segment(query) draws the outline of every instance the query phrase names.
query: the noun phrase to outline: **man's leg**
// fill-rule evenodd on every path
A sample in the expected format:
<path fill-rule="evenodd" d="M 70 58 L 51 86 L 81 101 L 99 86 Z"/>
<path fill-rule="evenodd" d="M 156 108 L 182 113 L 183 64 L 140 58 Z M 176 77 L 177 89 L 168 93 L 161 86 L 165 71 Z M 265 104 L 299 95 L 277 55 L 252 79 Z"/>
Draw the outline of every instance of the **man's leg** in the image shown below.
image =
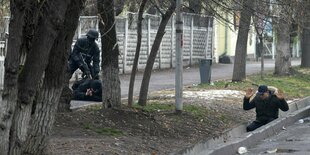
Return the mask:
<path fill-rule="evenodd" d="M 246 129 L 247 131 L 248 132 L 253 131 L 258 128 L 266 124 L 267 123 L 262 123 L 257 121 L 253 121 L 250 125 L 248 125 Z"/>

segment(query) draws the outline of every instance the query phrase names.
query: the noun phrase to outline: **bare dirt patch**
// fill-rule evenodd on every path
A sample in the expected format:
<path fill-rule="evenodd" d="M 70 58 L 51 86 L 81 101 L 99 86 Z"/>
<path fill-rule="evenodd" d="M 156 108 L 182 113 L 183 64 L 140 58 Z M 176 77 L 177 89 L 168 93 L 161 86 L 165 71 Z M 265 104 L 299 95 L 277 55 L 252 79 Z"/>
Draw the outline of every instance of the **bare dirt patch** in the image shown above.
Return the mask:
<path fill-rule="evenodd" d="M 167 154 L 177 152 L 202 140 L 215 137 L 228 130 L 252 119 L 255 117 L 253 111 L 245 112 L 242 108 L 242 101 L 243 93 L 227 93 L 228 90 L 218 91 L 212 95 L 211 90 L 202 90 L 204 91 L 187 92 L 188 96 L 184 97 L 184 105 L 196 105 L 205 110 L 204 115 L 196 115 L 189 111 L 184 110 L 182 114 L 176 115 L 173 110 L 167 110 L 147 111 L 135 108 L 129 108 L 125 106 L 121 109 L 116 110 L 114 109 L 85 108 L 73 112 L 57 114 L 53 132 L 48 149 L 50 154 L 58 155 L 63 154 L 85 155 L 114 154 Z M 174 107 L 174 101 L 173 96 L 171 91 L 154 93 L 149 97 L 150 102 L 154 102 Z M 222 94 L 222 96 L 217 95 Z"/>

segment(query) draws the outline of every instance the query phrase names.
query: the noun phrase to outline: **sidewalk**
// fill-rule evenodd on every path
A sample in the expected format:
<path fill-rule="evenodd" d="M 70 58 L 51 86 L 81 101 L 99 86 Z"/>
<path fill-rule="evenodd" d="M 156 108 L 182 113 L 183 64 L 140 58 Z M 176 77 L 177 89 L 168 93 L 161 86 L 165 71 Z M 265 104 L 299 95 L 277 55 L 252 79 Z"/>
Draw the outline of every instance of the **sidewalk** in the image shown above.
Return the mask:
<path fill-rule="evenodd" d="M 149 87 L 149 92 L 167 89 L 175 89 L 175 73 L 174 69 L 168 69 L 166 70 L 160 70 L 162 71 L 157 70 L 153 71 L 151 77 Z M 233 64 L 217 64 L 213 63 L 211 71 L 211 81 L 221 80 L 226 79 L 231 79 L 233 74 Z M 199 65 L 194 67 L 188 67 L 183 69 L 183 84 L 184 86 L 188 85 L 199 84 L 200 80 Z M 126 99 L 128 97 L 128 93 L 130 78 L 130 74 L 120 74 L 121 90 L 121 95 L 122 99 Z M 261 66 L 260 62 L 248 61 L 246 67 L 246 74 L 248 75 L 260 72 Z M 135 81 L 134 96 L 138 96 L 139 94 L 141 83 L 143 77 L 143 73 L 139 72 L 136 76 Z M 71 109 L 74 109 L 91 104 L 98 104 L 93 102 L 92 103 L 88 102 L 81 102 L 71 101 Z M 270 59 L 266 59 L 264 66 L 265 66 L 264 70 L 267 71 L 274 70 L 274 60 Z M 292 62 L 292 66 L 300 65 L 300 59 L 293 59 Z"/>
<path fill-rule="evenodd" d="M 310 139 L 309 137 L 310 133 L 308 129 L 310 124 L 310 96 L 297 102 L 289 103 L 290 111 L 281 113 L 279 118 L 251 132 L 245 132 L 245 126 L 238 127 L 231 130 L 219 137 L 219 138 L 203 141 L 189 148 L 187 148 L 176 154 L 181 155 L 233 155 L 238 154 L 239 147 L 244 147 L 246 151 L 241 154 L 248 155 L 252 155 L 271 153 L 275 153 L 286 154 L 286 153 L 303 155 L 310 154 L 309 145 L 310 147 Z M 300 123 L 299 119 L 303 119 L 303 123 Z"/>
<path fill-rule="evenodd" d="M 287 153 L 292 154 L 309 155 L 310 153 L 310 129 L 309 131 L 310 122 L 309 117 L 305 119 L 300 119 L 304 121 L 298 121 L 283 130 L 278 134 L 268 138 L 259 142 L 259 144 L 249 149 L 247 154 L 245 155 L 253 155 L 269 153 Z"/>

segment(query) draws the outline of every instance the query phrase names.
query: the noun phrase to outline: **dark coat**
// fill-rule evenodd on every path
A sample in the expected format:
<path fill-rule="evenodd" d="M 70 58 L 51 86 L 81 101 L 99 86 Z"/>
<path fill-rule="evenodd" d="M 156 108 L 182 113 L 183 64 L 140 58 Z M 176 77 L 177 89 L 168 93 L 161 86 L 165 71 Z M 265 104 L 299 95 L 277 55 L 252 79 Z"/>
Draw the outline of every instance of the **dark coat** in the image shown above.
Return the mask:
<path fill-rule="evenodd" d="M 86 38 L 79 38 L 76 42 L 73 49 L 69 59 L 69 61 L 72 61 L 79 65 L 78 66 L 83 68 L 85 72 L 90 73 L 91 69 L 90 71 L 91 62 L 92 62 L 93 72 L 94 70 L 94 75 L 98 75 L 99 71 L 100 53 L 99 47 L 95 41 L 93 42 L 90 41 Z"/>
<path fill-rule="evenodd" d="M 277 119 L 279 114 L 279 109 L 281 109 L 283 111 L 288 111 L 289 109 L 287 102 L 283 99 L 282 100 L 278 99 L 275 95 L 272 94 L 266 99 L 265 100 L 261 99 L 259 95 L 256 95 L 253 100 L 249 101 L 249 99 L 245 98 L 244 97 L 243 105 L 243 109 L 245 110 L 249 110 L 255 108 L 256 108 L 256 121 L 261 122 L 268 122 L 271 120 Z"/>
<path fill-rule="evenodd" d="M 74 83 L 72 87 L 73 91 L 74 98 L 73 99 L 77 100 L 94 101 L 102 101 L 102 85 L 100 80 L 84 79 L 82 81 L 78 81 Z M 91 89 L 90 88 L 94 90 L 93 94 L 92 96 L 88 96 L 86 95 L 87 89 Z"/>

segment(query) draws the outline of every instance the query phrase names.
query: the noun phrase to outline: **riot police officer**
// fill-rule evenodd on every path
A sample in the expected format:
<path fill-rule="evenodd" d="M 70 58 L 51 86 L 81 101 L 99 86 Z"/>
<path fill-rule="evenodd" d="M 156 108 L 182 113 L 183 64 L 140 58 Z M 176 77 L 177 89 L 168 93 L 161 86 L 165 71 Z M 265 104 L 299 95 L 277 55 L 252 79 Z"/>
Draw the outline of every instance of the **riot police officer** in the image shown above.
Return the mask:
<path fill-rule="evenodd" d="M 70 78 L 71 78 L 73 73 L 79 68 L 83 73 L 83 76 L 86 76 L 87 78 L 100 79 L 98 78 L 99 68 L 99 61 L 100 61 L 99 57 L 100 53 L 99 48 L 95 40 L 98 39 L 99 33 L 95 30 L 92 29 L 87 32 L 86 37 L 80 38 L 77 40 L 71 53 L 69 59 L 69 66 Z"/>

